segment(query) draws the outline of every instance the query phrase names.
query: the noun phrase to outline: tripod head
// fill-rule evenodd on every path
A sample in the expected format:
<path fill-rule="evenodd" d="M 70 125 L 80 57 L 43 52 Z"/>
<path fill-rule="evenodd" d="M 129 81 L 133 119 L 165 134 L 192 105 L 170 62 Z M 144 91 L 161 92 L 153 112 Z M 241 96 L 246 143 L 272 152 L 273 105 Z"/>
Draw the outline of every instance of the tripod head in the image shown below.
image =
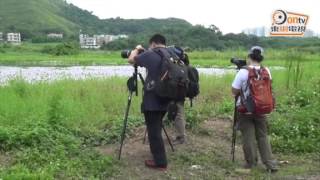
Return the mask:
<path fill-rule="evenodd" d="M 138 79 L 138 69 L 137 65 L 134 65 L 134 72 L 132 76 L 128 79 L 127 83 L 127 87 L 130 92 L 135 93 L 136 93 L 136 96 L 138 96 L 138 81 L 137 83 Z"/>
<path fill-rule="evenodd" d="M 134 65 L 134 71 L 133 75 L 129 78 L 127 82 L 127 86 L 128 90 L 132 93 L 135 93 L 137 97 L 138 95 L 138 75 L 140 79 L 143 85 L 144 85 L 144 80 L 142 76 L 138 71 L 138 66 L 136 65 Z"/>

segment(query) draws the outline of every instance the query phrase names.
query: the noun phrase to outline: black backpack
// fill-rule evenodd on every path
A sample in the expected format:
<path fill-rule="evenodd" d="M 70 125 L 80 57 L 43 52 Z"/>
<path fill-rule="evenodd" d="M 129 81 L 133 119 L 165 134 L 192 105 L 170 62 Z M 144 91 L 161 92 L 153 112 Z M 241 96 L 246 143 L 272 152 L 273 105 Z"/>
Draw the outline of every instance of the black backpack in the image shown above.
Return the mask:
<path fill-rule="evenodd" d="M 196 97 L 200 93 L 199 86 L 199 74 L 197 69 L 188 65 L 190 64 L 188 54 L 186 54 L 182 48 L 177 46 L 171 46 L 167 48 L 169 51 L 175 53 L 182 61 L 186 65 L 187 65 L 188 72 L 188 76 L 189 82 L 188 89 L 186 97 L 190 98 L 192 105 L 192 99 Z"/>
<path fill-rule="evenodd" d="M 155 52 L 160 56 L 161 56 L 162 61 L 160 65 L 160 74 L 159 78 L 155 81 L 155 93 L 160 97 L 165 100 L 172 101 L 183 101 L 187 95 L 188 93 L 189 80 L 188 75 L 188 68 L 176 54 L 169 50 L 164 48 L 157 48 L 159 49 L 154 49 L 154 53 Z"/>
<path fill-rule="evenodd" d="M 187 97 L 191 99 L 191 100 L 197 96 L 197 94 L 198 96 L 200 92 L 199 79 L 199 73 L 197 69 L 191 66 L 188 66 L 188 74 L 189 82 L 187 94 Z"/>

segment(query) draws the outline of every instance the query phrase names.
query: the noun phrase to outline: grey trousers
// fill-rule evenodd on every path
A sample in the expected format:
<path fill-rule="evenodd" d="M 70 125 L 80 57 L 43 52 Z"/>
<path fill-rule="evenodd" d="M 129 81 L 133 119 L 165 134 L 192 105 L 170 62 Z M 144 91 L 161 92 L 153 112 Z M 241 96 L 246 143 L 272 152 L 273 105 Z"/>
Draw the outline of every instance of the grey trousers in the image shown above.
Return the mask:
<path fill-rule="evenodd" d="M 186 124 L 184 110 L 184 101 L 180 102 L 177 102 L 177 113 L 174 123 L 176 131 L 176 137 L 179 137 L 184 138 L 186 134 L 185 133 L 185 128 Z"/>
<path fill-rule="evenodd" d="M 271 147 L 268 137 L 268 130 L 267 117 L 262 115 L 243 114 L 239 113 L 238 116 L 239 124 L 239 128 L 242 134 L 243 138 L 243 146 L 244 156 L 248 166 L 253 166 L 257 165 L 258 158 L 257 153 L 257 149 L 256 144 L 258 145 L 258 149 L 261 157 L 262 162 L 264 163 L 267 168 L 271 169 L 276 166 L 276 162 L 273 158 Z"/>

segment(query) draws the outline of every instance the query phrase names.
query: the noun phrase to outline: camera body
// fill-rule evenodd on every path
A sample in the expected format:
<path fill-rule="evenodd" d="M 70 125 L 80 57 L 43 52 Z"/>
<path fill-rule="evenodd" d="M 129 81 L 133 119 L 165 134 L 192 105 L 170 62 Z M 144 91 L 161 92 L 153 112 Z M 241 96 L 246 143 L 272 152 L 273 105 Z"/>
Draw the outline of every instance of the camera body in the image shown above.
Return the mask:
<path fill-rule="evenodd" d="M 246 60 L 244 60 L 236 58 L 231 58 L 230 62 L 233 64 L 235 64 L 237 67 L 237 69 L 241 69 L 243 67 L 247 65 L 247 64 Z"/>
<path fill-rule="evenodd" d="M 130 53 L 134 50 L 123 50 L 121 53 L 121 57 L 125 59 L 130 58 L 128 57 L 132 54 Z M 142 49 L 138 51 L 138 54 L 140 54 L 144 52 L 145 50 Z"/>

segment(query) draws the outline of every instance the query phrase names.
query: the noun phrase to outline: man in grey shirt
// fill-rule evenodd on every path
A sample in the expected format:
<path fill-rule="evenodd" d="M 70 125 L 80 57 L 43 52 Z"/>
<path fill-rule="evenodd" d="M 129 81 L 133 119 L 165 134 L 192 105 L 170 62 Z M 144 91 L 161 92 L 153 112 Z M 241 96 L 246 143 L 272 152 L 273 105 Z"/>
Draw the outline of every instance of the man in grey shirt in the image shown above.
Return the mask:
<path fill-rule="evenodd" d="M 144 91 L 143 100 L 141 108 L 144 115 L 147 128 L 149 141 L 150 145 L 150 149 L 153 156 L 153 160 L 146 160 L 145 163 L 146 166 L 154 169 L 165 171 L 167 168 L 167 160 L 166 155 L 165 148 L 162 136 L 162 120 L 167 110 L 168 102 L 163 100 L 156 95 L 154 90 L 155 82 L 160 76 L 160 69 L 162 58 L 154 50 L 161 48 L 166 48 L 166 38 L 159 34 L 155 34 L 149 41 L 150 49 L 143 52 L 144 53 L 139 54 L 139 51 L 143 49 L 142 45 L 138 45 L 135 50 L 132 51 L 128 61 L 131 64 L 135 64 L 141 67 L 145 67 L 147 70 L 147 75 L 144 86 Z"/>

